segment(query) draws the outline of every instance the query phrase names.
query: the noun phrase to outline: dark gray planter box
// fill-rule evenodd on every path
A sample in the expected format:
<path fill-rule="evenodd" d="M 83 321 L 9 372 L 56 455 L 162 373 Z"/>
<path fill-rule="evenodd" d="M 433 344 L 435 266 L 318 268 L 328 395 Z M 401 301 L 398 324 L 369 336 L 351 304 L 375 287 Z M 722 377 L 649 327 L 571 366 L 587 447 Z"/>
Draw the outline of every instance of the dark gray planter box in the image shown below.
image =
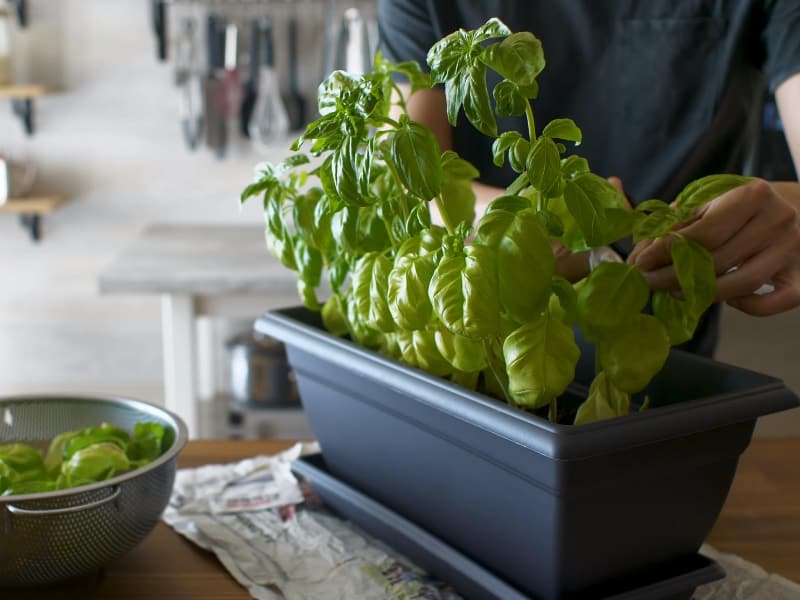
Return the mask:
<path fill-rule="evenodd" d="M 271 312 L 257 320 L 256 330 L 285 342 L 290 362 L 296 372 L 303 405 L 331 473 L 445 541 L 525 593 L 544 599 L 576 597 L 695 554 L 716 520 L 726 498 L 742 452 L 748 446 L 757 417 L 799 405 L 798 398 L 778 380 L 675 350 L 649 390 L 653 407 L 645 412 L 582 426 L 557 425 L 396 362 L 323 331 L 317 314 L 301 308 Z M 593 375 L 582 362 L 572 394 L 576 402 Z"/>

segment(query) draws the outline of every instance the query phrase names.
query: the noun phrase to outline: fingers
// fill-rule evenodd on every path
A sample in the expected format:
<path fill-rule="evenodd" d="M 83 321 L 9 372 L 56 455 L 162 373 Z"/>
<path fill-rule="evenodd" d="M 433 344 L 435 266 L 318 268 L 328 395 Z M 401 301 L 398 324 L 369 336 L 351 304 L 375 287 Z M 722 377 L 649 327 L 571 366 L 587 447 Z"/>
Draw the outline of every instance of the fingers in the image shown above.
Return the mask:
<path fill-rule="evenodd" d="M 680 229 L 681 234 L 693 239 L 712 252 L 729 241 L 733 241 L 742 228 L 757 215 L 769 215 L 772 208 L 779 203 L 786 204 L 777 197 L 769 184 L 761 180 L 731 190 L 705 206 L 700 218 Z M 642 271 L 651 271 L 671 263 L 671 238 L 667 236 L 656 241 L 637 255 L 636 264 Z M 771 234 L 767 229 L 767 217 L 762 217 L 761 228 L 753 231 L 763 239 L 768 239 Z M 778 217 L 782 218 L 790 213 L 780 210 Z"/>
<path fill-rule="evenodd" d="M 796 271 L 793 278 L 793 282 L 786 285 L 779 285 L 774 292 L 763 295 L 757 295 L 753 294 L 728 300 L 728 305 L 753 316 L 769 316 L 790 310 L 800 305 L 800 271 Z"/>

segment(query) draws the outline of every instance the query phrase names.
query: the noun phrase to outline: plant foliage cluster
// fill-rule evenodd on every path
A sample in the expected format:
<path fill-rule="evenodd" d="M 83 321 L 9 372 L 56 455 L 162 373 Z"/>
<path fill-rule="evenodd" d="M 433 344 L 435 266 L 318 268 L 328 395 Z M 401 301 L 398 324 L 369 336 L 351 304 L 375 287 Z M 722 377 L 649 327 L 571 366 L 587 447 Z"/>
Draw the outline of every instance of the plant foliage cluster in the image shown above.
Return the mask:
<path fill-rule="evenodd" d="M 537 78 L 546 65 L 540 41 L 529 32 L 512 33 L 500 20 L 492 19 L 474 31 L 458 30 L 435 44 L 428 53 L 429 73 L 413 62 L 394 64 L 378 56 L 372 72 L 359 77 L 336 71 L 319 86 L 319 117 L 291 147 L 295 153 L 280 165 L 260 164 L 241 201 L 257 196 L 263 200 L 268 248 L 285 266 L 298 272 L 298 291 L 306 307 L 321 311 L 327 329 L 403 362 L 472 389 L 479 389 L 515 406 L 559 418 L 556 400 L 573 380 L 580 352 L 573 335 L 575 325 L 596 348 L 596 376 L 573 421 L 578 424 L 629 413 L 632 395 L 642 390 L 665 363 L 670 346 L 688 340 L 714 297 L 715 275 L 712 259 L 706 250 L 673 229 L 691 218 L 700 206 L 748 179 L 735 175 L 712 175 L 689 184 L 671 204 L 653 198 L 630 210 L 620 192 L 607 180 L 591 172 L 587 161 L 566 147 L 581 144 L 581 129 L 570 119 L 558 118 L 537 129 L 532 104 L 539 91 Z M 475 223 L 475 197 L 471 186 L 479 171 L 452 151 L 442 152 L 431 130 L 409 118 L 393 77 L 403 74 L 415 90 L 443 85 L 449 122 L 455 126 L 461 112 L 472 126 L 493 139 L 493 160 L 498 167 L 506 161 L 519 176 Z M 554 243 L 577 253 L 606 245 L 629 236 L 637 242 L 668 236 L 683 297 L 651 291 L 636 266 L 605 262 L 575 284 L 555 273 Z M 498 130 L 497 118 L 521 114 L 527 121 L 527 133 Z M 316 292 L 326 274 L 332 293 L 322 305 Z M 437 207 L 445 227 L 431 223 L 430 203 Z M 487 71 L 499 73 L 501 80 L 489 93 Z"/>

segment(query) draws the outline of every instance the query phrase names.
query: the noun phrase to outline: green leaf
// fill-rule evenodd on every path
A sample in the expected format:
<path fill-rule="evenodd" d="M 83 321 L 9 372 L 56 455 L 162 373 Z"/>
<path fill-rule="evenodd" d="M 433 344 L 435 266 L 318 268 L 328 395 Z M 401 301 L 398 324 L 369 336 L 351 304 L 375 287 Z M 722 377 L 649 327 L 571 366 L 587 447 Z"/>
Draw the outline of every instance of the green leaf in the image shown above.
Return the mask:
<path fill-rule="evenodd" d="M 443 83 L 460 78 L 471 63 L 474 44 L 473 40 L 466 31 L 460 29 L 436 42 L 430 49 L 427 55 L 427 62 L 430 68 L 431 76 L 434 83 Z"/>
<path fill-rule="evenodd" d="M 515 213 L 523 210 L 532 208 L 531 203 L 528 199 L 521 196 L 505 195 L 497 198 L 488 205 L 486 211 L 487 214 L 494 211 L 499 210 L 506 211 L 510 213 Z"/>
<path fill-rule="evenodd" d="M 385 158 L 393 163 L 404 186 L 413 194 L 424 200 L 430 200 L 439 195 L 442 183 L 442 169 L 439 146 L 432 132 L 421 124 L 404 118 L 400 127 L 389 134 L 389 156 Z"/>
<path fill-rule="evenodd" d="M 356 252 L 358 245 L 358 238 L 357 234 L 358 228 L 358 219 L 359 213 L 357 208 L 353 206 L 346 206 L 332 215 L 331 220 L 331 233 L 333 237 L 341 246 L 346 252 Z"/>
<path fill-rule="evenodd" d="M 560 238 L 565 233 L 564 224 L 560 217 L 553 211 L 547 209 L 543 209 L 535 213 L 540 222 L 551 237 Z"/>
<path fill-rule="evenodd" d="M 671 253 L 674 266 L 684 299 L 680 300 L 667 291 L 658 291 L 653 294 L 653 313 L 666 327 L 672 344 L 679 344 L 691 339 L 703 314 L 711 304 L 715 295 L 716 277 L 713 259 L 705 248 L 693 240 L 680 236 L 673 240 L 671 247 Z"/>
<path fill-rule="evenodd" d="M 417 367 L 433 375 L 442 376 L 450 374 L 453 369 L 449 362 L 442 356 L 436 345 L 434 332 L 423 330 L 419 331 L 399 331 L 396 335 L 403 361 L 412 366 Z"/>
<path fill-rule="evenodd" d="M 441 189 L 441 195 L 451 226 L 464 222 L 471 224 L 475 221 L 475 194 L 472 188 L 472 182 L 480 173 L 468 162 L 458 157 L 455 153 L 449 151 L 442 154 L 442 163 L 443 179 Z"/>
<path fill-rule="evenodd" d="M 503 37 L 511 35 L 511 31 L 505 23 L 496 17 L 493 17 L 488 20 L 474 32 L 472 36 L 473 40 L 473 44 L 477 45 L 479 43 L 490 39 Z"/>
<path fill-rule="evenodd" d="M 333 183 L 338 197 L 347 204 L 358 206 L 364 206 L 368 204 L 367 199 L 363 196 L 361 188 L 362 167 L 358 152 L 358 141 L 353 138 L 347 138 L 341 147 L 333 153 L 332 160 L 330 165 Z"/>
<path fill-rule="evenodd" d="M 322 263 L 322 258 L 320 252 L 316 249 L 312 247 L 302 237 L 297 237 L 293 245 L 295 260 L 300 277 L 304 282 L 313 287 L 317 287 L 321 281 Z"/>
<path fill-rule="evenodd" d="M 463 102 L 464 113 L 469 122 L 479 131 L 485 135 L 496 138 L 498 132 L 496 120 L 491 105 L 486 80 L 486 66 L 481 63 L 476 63 L 467 74 L 467 87 Z"/>
<path fill-rule="evenodd" d="M 561 160 L 562 175 L 568 179 L 573 179 L 579 175 L 590 172 L 588 161 L 584 158 L 577 155 L 571 155 Z"/>
<path fill-rule="evenodd" d="M 650 290 L 646 281 L 636 267 L 622 263 L 601 263 L 584 281 L 578 294 L 578 307 L 583 329 L 589 339 L 604 339 L 623 324 L 625 320 L 642 310 L 648 302 Z"/>
<path fill-rule="evenodd" d="M 673 240 L 670 250 L 677 277 L 683 294 L 686 300 L 698 314 L 702 314 L 711 304 L 715 295 L 716 275 L 713 258 L 706 248 L 692 239 L 681 236 Z"/>
<path fill-rule="evenodd" d="M 563 393 L 574 378 L 576 365 L 581 352 L 574 340 L 572 329 L 548 311 L 521 326 L 506 338 L 503 347 L 509 381 L 509 392 L 516 403 L 529 409 L 535 409 L 546 405 Z"/>
<path fill-rule="evenodd" d="M 704 177 L 690 183 L 682 190 L 676 198 L 674 204 L 675 208 L 695 210 L 699 208 L 734 188 L 744 185 L 750 182 L 753 178 L 730 174 L 719 174 Z"/>
<path fill-rule="evenodd" d="M 490 67 L 505 78 L 522 87 L 530 87 L 535 85 L 537 77 L 545 67 L 545 60 L 541 42 L 532 34 L 528 32 L 518 32 L 510 35 L 500 42 L 488 46 L 483 53 L 482 60 Z"/>
<path fill-rule="evenodd" d="M 561 173 L 560 155 L 553 140 L 547 137 L 539 137 L 530 150 L 527 162 L 527 174 L 532 186 L 546 197 L 550 198 L 561 195 L 563 181 Z"/>
<path fill-rule="evenodd" d="M 452 333 L 475 339 L 488 338 L 498 332 L 500 307 L 497 292 L 496 256 L 492 250 L 484 246 L 474 245 L 466 248 L 464 254 L 444 258 L 435 269 L 429 288 L 429 295 L 435 314 L 446 328 Z"/>
<path fill-rule="evenodd" d="M 621 391 L 635 393 L 644 389 L 651 380 L 662 368 L 668 357 L 670 348 L 670 338 L 664 325 L 654 316 L 643 314 L 636 314 L 624 321 L 616 331 L 614 335 L 598 344 L 598 354 L 600 362 L 610 381 Z"/>
<path fill-rule="evenodd" d="M 492 145 L 493 161 L 496 166 L 500 167 L 504 164 L 506 152 L 519 140 L 524 139 L 519 131 L 507 131 L 500 134 L 495 140 Z"/>
<path fill-rule="evenodd" d="M 554 276 L 551 281 L 551 287 L 552 291 L 558 299 L 560 306 L 564 313 L 564 320 L 569 326 L 577 323 L 579 316 L 577 294 L 572 284 L 565 279 L 559 276 Z"/>
<path fill-rule="evenodd" d="M 648 239 L 656 239 L 665 235 L 670 232 L 679 221 L 678 214 L 673 210 L 667 206 L 667 208 L 654 210 L 639 221 L 635 226 L 633 230 L 633 238 L 635 243 Z"/>
<path fill-rule="evenodd" d="M 625 236 L 633 226 L 636 216 L 630 214 L 620 193 L 611 183 L 591 173 L 585 173 L 567 181 L 564 191 L 564 199 L 568 210 L 577 223 L 588 247 L 596 247 L 609 244 Z"/>
<path fill-rule="evenodd" d="M 542 136 L 549 137 L 553 139 L 561 139 L 575 142 L 576 146 L 580 144 L 582 140 L 582 133 L 573 120 L 564 118 L 554 120 L 547 124 L 542 132 Z"/>
<path fill-rule="evenodd" d="M 630 410 L 630 395 L 619 390 L 610 382 L 604 372 L 600 372 L 595 378 L 590 388 L 588 396 L 579 408 L 574 423 L 576 425 L 586 424 L 629 414 Z"/>
<path fill-rule="evenodd" d="M 550 281 L 554 271 L 554 258 L 548 236 L 532 208 L 514 213 L 501 210 L 494 210 L 486 214 L 479 223 L 475 243 L 492 248 L 497 258 L 498 287 L 497 291 L 501 305 L 514 320 L 524 322 L 534 317 L 544 309 L 550 293 Z"/>
<path fill-rule="evenodd" d="M 474 373 L 483 370 L 487 365 L 482 343 L 465 337 L 456 335 L 446 330 L 436 330 L 435 335 L 435 343 L 440 353 L 449 363 L 456 370 L 467 373 Z"/>
<path fill-rule="evenodd" d="M 517 115 L 523 115 L 529 102 L 522 94 L 518 85 L 508 80 L 503 80 L 495 86 L 493 92 L 498 116 L 502 118 Z"/>
<path fill-rule="evenodd" d="M 431 76 L 428 72 L 423 72 L 418 62 L 414 61 L 406 61 L 391 66 L 393 71 L 400 73 L 407 77 L 411 85 L 411 94 L 422 89 L 429 89 L 432 85 Z"/>
<path fill-rule="evenodd" d="M 388 304 L 393 319 L 401 329 L 412 330 L 424 329 L 431 320 L 433 309 L 428 294 L 428 289 L 436 266 L 432 255 L 405 254 L 397 257 L 388 278 Z"/>
<path fill-rule="evenodd" d="M 107 480 L 117 475 L 128 471 L 131 467 L 131 463 L 123 449 L 113 443 L 98 443 L 75 452 L 62 466 L 62 476 L 68 488 L 83 484 Z"/>
<path fill-rule="evenodd" d="M 389 274 L 392 269 L 392 262 L 382 254 L 377 252 L 371 252 L 364 255 L 356 262 L 352 278 L 352 286 L 358 320 L 371 328 L 381 332 L 393 332 L 396 328 L 388 304 L 388 282 Z"/>
<path fill-rule="evenodd" d="M 325 302 L 321 310 L 321 314 L 324 325 L 327 331 L 336 336 L 341 336 L 346 335 L 348 331 L 347 320 L 344 307 L 341 298 L 338 294 L 333 294 Z"/>
<path fill-rule="evenodd" d="M 660 211 L 671 210 L 671 207 L 665 202 L 661 200 L 657 199 L 650 199 L 645 201 L 638 204 L 634 209 L 638 212 L 647 213 L 651 213 Z"/>

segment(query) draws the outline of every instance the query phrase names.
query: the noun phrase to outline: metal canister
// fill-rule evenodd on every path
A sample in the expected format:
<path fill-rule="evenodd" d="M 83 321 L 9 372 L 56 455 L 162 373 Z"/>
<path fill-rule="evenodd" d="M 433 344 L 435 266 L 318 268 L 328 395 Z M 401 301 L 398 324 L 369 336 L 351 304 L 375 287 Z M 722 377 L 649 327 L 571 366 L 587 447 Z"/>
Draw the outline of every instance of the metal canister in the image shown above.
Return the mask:
<path fill-rule="evenodd" d="M 234 401 L 238 404 L 252 408 L 296 405 L 299 400 L 293 375 L 288 364 L 284 346 L 276 340 L 247 331 L 237 335 L 226 343 L 229 358 L 231 394 Z"/>

